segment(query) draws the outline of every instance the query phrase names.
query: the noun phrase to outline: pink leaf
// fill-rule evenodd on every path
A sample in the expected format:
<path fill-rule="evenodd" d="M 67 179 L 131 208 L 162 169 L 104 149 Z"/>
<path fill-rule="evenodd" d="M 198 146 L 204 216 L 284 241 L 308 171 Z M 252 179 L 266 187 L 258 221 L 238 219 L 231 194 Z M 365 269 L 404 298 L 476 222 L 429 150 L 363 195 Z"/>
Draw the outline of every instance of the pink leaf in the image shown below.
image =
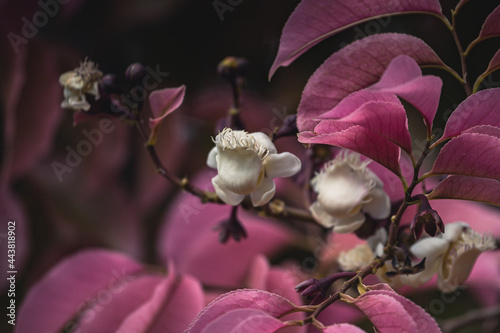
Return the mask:
<path fill-rule="evenodd" d="M 324 120 L 314 128 L 314 132 L 318 134 L 328 134 L 351 127 L 354 125 L 359 125 L 381 135 L 405 150 L 410 154 L 412 150 L 412 144 L 410 134 L 408 130 L 408 122 L 405 110 L 402 104 L 398 101 L 397 103 L 387 102 L 368 102 L 362 105 L 349 115 L 338 120 Z"/>
<path fill-rule="evenodd" d="M 486 71 L 479 75 L 474 84 L 473 91 L 474 92 L 478 91 L 480 89 L 481 85 L 481 84 L 486 87 L 491 86 L 492 86 L 491 82 L 484 82 L 485 79 L 493 72 L 500 68 L 500 48 L 494 55 L 491 60 L 487 67 Z"/>
<path fill-rule="evenodd" d="M 142 270 L 143 266 L 128 258 L 118 253 L 101 250 L 88 250 L 69 257 L 63 261 L 54 268 L 36 284 L 29 291 L 19 311 L 19 319 L 16 329 L 21 332 L 60 332 L 69 321 L 84 308 L 87 302 L 100 293 L 113 288 L 116 284 L 126 283 Z"/>
<path fill-rule="evenodd" d="M 439 1 L 435 0 L 415 1 L 392 1 L 388 2 L 355 0 L 332 0 L 328 1 L 308 0 L 303 0 L 290 16 L 283 30 L 277 56 L 270 72 L 270 78 L 280 66 L 287 66 L 310 48 L 326 38 L 357 24 L 385 16 L 410 13 L 426 13 L 443 18 Z"/>
<path fill-rule="evenodd" d="M 271 318 L 280 316 L 297 307 L 286 299 L 276 294 L 271 293 L 259 290 L 249 289 L 233 291 L 220 296 L 212 302 L 203 310 L 199 314 L 186 331 L 186 333 L 190 333 L 205 332 L 204 329 L 228 312 L 236 310 L 253 310 L 267 315 Z"/>
<path fill-rule="evenodd" d="M 428 195 L 429 199 L 459 199 L 483 202 L 495 205 L 500 206 L 500 182 L 496 180 L 492 179 L 472 177 L 466 176 L 450 175 L 438 184 L 438 186 Z"/>
<path fill-rule="evenodd" d="M 443 136 L 436 142 L 439 143 L 458 135 L 464 131 L 475 126 L 482 125 L 489 125 L 497 127 L 500 127 L 500 88 L 493 88 L 480 91 L 470 96 L 460 104 L 457 108 L 451 115 L 446 124 Z"/>
<path fill-rule="evenodd" d="M 364 155 L 386 167 L 397 175 L 400 175 L 399 165 L 400 149 L 394 144 L 380 135 L 368 129 L 358 125 L 356 125 L 340 131 L 326 134 L 315 135 L 313 132 L 303 132 L 299 134 L 299 142 L 304 143 L 313 143 L 333 145 L 352 150 Z"/>
<path fill-rule="evenodd" d="M 236 310 L 232 310 L 218 317 L 209 323 L 207 323 L 201 332 L 206 333 L 219 333 L 223 332 L 232 333 L 246 332 L 267 333 L 275 332 L 281 328 L 286 327 L 285 323 L 277 319 L 262 311 L 253 309 L 238 309 Z M 184 333 L 192 332 L 188 330 Z"/>
<path fill-rule="evenodd" d="M 173 333 L 180 332 L 186 328 L 196 315 L 203 307 L 203 292 L 199 282 L 188 276 L 179 277 L 173 272 L 172 265 L 170 265 L 169 274 L 155 289 L 151 298 L 132 313 L 124 320 L 117 331 L 121 333 L 134 332 L 149 332 L 153 333 L 158 332 Z"/>
<path fill-rule="evenodd" d="M 400 55 L 407 55 L 413 58 L 420 65 L 434 64 L 444 66 L 441 60 L 430 47 L 421 40 L 415 37 L 403 34 L 391 33 L 385 33 L 367 37 L 348 45 L 328 58 L 313 74 L 309 79 L 304 89 L 297 115 L 297 123 L 300 131 L 311 130 L 315 124 L 313 120 L 322 114 L 334 108 L 340 101 L 351 93 L 376 83 L 392 59 Z"/>
<path fill-rule="evenodd" d="M 455 174 L 478 177 L 490 178 L 500 180 L 500 165 L 498 162 L 500 159 L 500 127 L 496 131 L 496 136 L 478 133 L 464 133 L 450 140 L 441 150 L 435 162 L 430 174 Z"/>
<path fill-rule="evenodd" d="M 500 35 L 500 6 L 498 6 L 490 13 L 484 22 L 479 35 L 476 40 L 471 43 L 475 43 L 479 41 L 487 38 L 494 37 Z"/>
<path fill-rule="evenodd" d="M 399 103 L 397 96 L 392 93 L 373 91 L 369 89 L 364 89 L 352 93 L 343 99 L 332 109 L 322 114 L 317 117 L 319 119 L 332 119 L 341 118 L 345 117 L 353 112 L 364 104 L 368 102 L 386 102 Z"/>
<path fill-rule="evenodd" d="M 405 55 L 401 55 L 393 59 L 380 79 L 376 84 L 367 89 L 378 91 L 394 93 L 404 99 L 415 107 L 422 115 L 430 133 L 435 115 L 439 104 L 442 82 L 440 78 L 433 76 L 422 76 L 420 68 L 416 62 L 412 58 Z"/>
<path fill-rule="evenodd" d="M 441 332 L 436 322 L 424 309 L 402 296 L 391 290 L 383 289 L 369 291 L 360 296 L 353 301 L 353 304 L 361 310 L 375 326 L 378 331 L 386 333 L 413 332 L 425 332 L 430 333 L 437 332 Z"/>
<path fill-rule="evenodd" d="M 342 323 L 344 324 L 339 324 L 328 326 L 323 329 L 323 333 L 366 333 L 365 331 L 356 326 L 346 323 Z"/>
<path fill-rule="evenodd" d="M 492 72 L 500 67 L 500 49 L 499 49 L 492 58 L 489 64 L 486 72 L 488 73 Z"/>
<path fill-rule="evenodd" d="M 158 90 L 152 92 L 149 97 L 149 101 L 151 109 L 152 117 L 149 122 L 152 132 L 150 137 L 147 143 L 154 144 L 155 141 L 158 134 L 158 127 L 161 122 L 168 115 L 179 107 L 182 103 L 184 98 L 185 90 L 185 85 L 177 88 L 170 88 Z"/>

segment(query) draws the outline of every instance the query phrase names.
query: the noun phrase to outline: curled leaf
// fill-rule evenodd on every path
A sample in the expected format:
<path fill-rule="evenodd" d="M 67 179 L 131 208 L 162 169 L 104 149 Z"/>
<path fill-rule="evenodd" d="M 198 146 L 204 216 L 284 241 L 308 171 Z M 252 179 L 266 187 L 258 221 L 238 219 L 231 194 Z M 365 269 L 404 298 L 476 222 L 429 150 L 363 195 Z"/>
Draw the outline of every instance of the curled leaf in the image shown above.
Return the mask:
<path fill-rule="evenodd" d="M 431 48 L 420 39 L 409 35 L 393 33 L 385 33 L 371 36 L 362 39 L 348 45 L 328 58 L 313 74 L 309 79 L 304 89 L 297 115 L 297 123 L 299 131 L 312 130 L 316 123 L 315 119 L 322 114 L 331 110 L 343 99 L 351 93 L 365 88 L 376 83 L 386 69 L 392 59 L 400 55 L 406 55 L 412 58 L 420 65 L 431 65 L 446 66 Z"/>
<path fill-rule="evenodd" d="M 185 85 L 177 88 L 170 88 L 154 91 L 150 94 L 149 99 L 152 116 L 149 121 L 151 132 L 150 136 L 147 145 L 154 145 L 159 132 L 159 126 L 166 116 L 167 116 L 181 105 L 183 101 L 185 93 Z"/>

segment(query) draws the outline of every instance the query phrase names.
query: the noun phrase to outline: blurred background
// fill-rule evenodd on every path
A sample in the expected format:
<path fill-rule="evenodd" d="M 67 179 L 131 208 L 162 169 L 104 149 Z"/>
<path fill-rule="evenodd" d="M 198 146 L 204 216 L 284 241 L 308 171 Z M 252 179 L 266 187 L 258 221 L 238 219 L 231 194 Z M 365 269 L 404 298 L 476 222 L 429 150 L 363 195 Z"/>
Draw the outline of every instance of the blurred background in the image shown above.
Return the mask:
<path fill-rule="evenodd" d="M 160 265 L 155 244 L 161 217 L 178 191 L 156 174 L 137 134 L 128 124 L 116 121 L 113 130 L 80 161 L 58 178 L 53 162 L 67 163 L 68 153 L 86 139 L 84 132 L 98 127 L 97 120 L 73 126 L 73 111 L 61 109 L 62 89 L 58 82 L 59 75 L 76 67 L 86 58 L 96 62 L 103 73 L 115 73 L 122 81 L 126 69 L 131 63 L 138 62 L 167 74 L 158 88 L 186 86 L 186 97 L 182 106 L 163 127 L 158 149 L 166 165 L 180 176 L 192 176 L 204 166 L 217 120 L 224 116 L 231 105 L 231 88 L 216 72 L 217 64 L 227 56 L 245 57 L 250 65 L 242 101 L 242 115 L 248 130 L 269 132 L 282 123 L 286 115 L 295 113 L 308 78 L 325 59 L 340 48 L 357 39 L 379 32 L 397 32 L 411 34 L 424 39 L 449 66 L 460 72 L 460 61 L 451 35 L 440 21 L 430 16 L 408 15 L 385 18 L 377 24 L 365 24 L 345 31 L 317 45 L 287 68 L 280 68 L 269 82 L 268 73 L 277 51 L 282 27 L 299 1 L 162 0 L 88 0 L 4 1 L 0 2 L 2 40 L 0 54 L 1 95 L 0 162 L 0 236 L 3 271 L 7 271 L 6 222 L 16 220 L 16 301 L 18 306 L 28 288 L 62 258 L 83 248 L 102 247 L 120 250 L 143 262 Z M 499 1 L 469 1 L 457 17 L 457 30 L 464 46 L 475 39 L 486 16 L 498 5 Z M 450 113 L 465 97 L 462 87 L 449 74 L 436 70 L 425 69 L 424 73 L 438 75 L 444 79 L 443 96 L 434 127 L 441 129 Z M 470 54 L 468 65 L 471 81 L 485 70 L 489 61 L 500 45 L 500 39 L 490 39 L 476 46 Z M 500 87 L 500 76 L 496 73 L 485 80 L 484 88 Z M 444 0 L 441 5 L 447 17 L 457 1 Z M 7 304 L 6 282 L 0 283 L 2 304 Z M 12 328 L 1 319 L 0 331 L 7 332 Z M 287 142 L 294 149 L 300 149 L 300 144 Z"/>

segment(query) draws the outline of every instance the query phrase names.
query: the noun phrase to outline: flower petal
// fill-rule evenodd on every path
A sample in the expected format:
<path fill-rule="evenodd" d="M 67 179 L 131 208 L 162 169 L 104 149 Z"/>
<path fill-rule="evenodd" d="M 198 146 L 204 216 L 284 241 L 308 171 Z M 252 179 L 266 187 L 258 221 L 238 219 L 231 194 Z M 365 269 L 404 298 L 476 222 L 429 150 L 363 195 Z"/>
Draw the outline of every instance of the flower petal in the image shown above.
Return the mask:
<path fill-rule="evenodd" d="M 219 186 L 223 187 L 235 193 L 244 195 L 249 194 L 255 190 L 260 185 L 259 182 L 261 179 L 263 170 L 262 160 L 256 153 L 250 150 L 246 150 L 242 148 L 238 149 L 229 149 L 223 150 L 218 147 L 217 164 L 219 182 L 218 180 Z"/>
<path fill-rule="evenodd" d="M 335 225 L 333 231 L 337 233 L 348 233 L 353 232 L 359 228 L 365 221 L 365 219 L 366 219 L 364 214 L 360 212 L 358 212 L 358 213 L 354 215 L 349 217 L 336 219 Z"/>
<path fill-rule="evenodd" d="M 256 132 L 252 133 L 248 133 L 255 138 L 258 144 L 264 147 L 268 150 L 270 154 L 274 154 L 277 153 L 276 147 L 270 139 L 269 136 L 261 132 Z"/>
<path fill-rule="evenodd" d="M 285 177 L 289 177 L 299 172 L 301 168 L 301 162 L 299 158 L 292 154 L 288 152 L 277 154 L 270 154 L 265 160 L 267 164 L 266 169 L 266 175 L 270 178 Z"/>
<path fill-rule="evenodd" d="M 209 154 L 207 158 L 207 165 L 212 168 L 217 168 L 217 160 L 216 158 L 218 154 L 218 150 L 217 147 L 214 147 L 209 153 Z"/>
<path fill-rule="evenodd" d="M 235 206 L 239 204 L 243 201 L 245 195 L 235 193 L 225 188 L 223 184 L 220 184 L 220 178 L 221 177 L 217 176 L 212 179 L 212 183 L 217 194 L 221 200 L 230 205 Z"/>
<path fill-rule="evenodd" d="M 333 216 L 329 215 L 323 208 L 321 204 L 317 201 L 316 200 L 309 208 L 312 214 L 316 221 L 324 227 L 327 228 L 331 228 L 333 227 L 336 220 Z"/>
<path fill-rule="evenodd" d="M 372 199 L 369 203 L 364 204 L 363 209 L 366 213 L 370 214 L 373 218 L 378 219 L 382 219 L 386 218 L 390 215 L 391 209 L 391 202 L 389 197 L 384 190 L 378 188 L 374 188 L 370 193 Z"/>
<path fill-rule="evenodd" d="M 271 200 L 275 193 L 276 187 L 274 182 L 271 178 L 265 177 L 260 185 L 260 186 L 255 189 L 250 195 L 254 207 L 261 206 L 265 204 Z"/>

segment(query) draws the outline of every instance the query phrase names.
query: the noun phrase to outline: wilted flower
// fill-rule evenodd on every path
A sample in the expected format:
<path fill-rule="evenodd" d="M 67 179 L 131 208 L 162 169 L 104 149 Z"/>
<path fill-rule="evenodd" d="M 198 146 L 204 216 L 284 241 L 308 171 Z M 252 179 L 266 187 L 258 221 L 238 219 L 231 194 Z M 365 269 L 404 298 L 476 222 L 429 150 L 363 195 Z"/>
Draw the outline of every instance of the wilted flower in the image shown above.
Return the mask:
<path fill-rule="evenodd" d="M 322 171 L 315 176 L 311 182 L 314 190 L 318 193 L 317 200 L 310 207 L 312 214 L 319 223 L 327 228 L 334 227 L 334 231 L 338 233 L 346 233 L 356 231 L 365 221 L 365 213 L 369 214 L 376 219 L 383 219 L 389 217 L 391 205 L 390 199 L 383 189 L 383 183 L 372 171 L 367 168 L 369 161 L 361 162 L 360 154 L 342 151 L 336 158 L 328 163 Z"/>
<path fill-rule="evenodd" d="M 234 131 L 230 128 L 226 128 L 213 140 L 216 145 L 209 154 L 207 161 L 208 166 L 218 169 L 218 175 L 212 179 L 212 183 L 218 196 L 226 203 L 234 206 L 239 204 L 248 193 L 254 206 L 261 206 L 270 201 L 275 192 L 275 186 L 273 178 L 280 177 L 288 177 L 297 173 L 301 167 L 301 161 L 294 155 L 287 152 L 278 154 L 274 145 L 267 135 L 261 132 L 249 133 L 242 131 Z"/>
<path fill-rule="evenodd" d="M 445 232 L 433 238 L 429 237 L 421 240 L 414 244 L 409 250 L 418 257 L 422 258 L 426 257 L 426 267 L 423 272 L 414 276 L 420 283 L 424 283 L 432 277 L 437 271 L 438 277 L 437 285 L 439 289 L 444 292 L 450 292 L 454 290 L 461 284 L 466 281 L 470 273 L 477 258 L 482 252 L 496 248 L 494 237 L 490 234 L 483 235 L 473 230 L 464 222 L 457 222 L 446 225 Z"/>
<path fill-rule="evenodd" d="M 341 268 L 346 271 L 355 271 L 370 264 L 376 256 L 382 256 L 383 254 L 384 246 L 388 239 L 387 231 L 383 228 L 379 228 L 375 233 L 366 240 L 366 244 L 360 244 L 348 251 L 343 251 L 339 254 L 338 261 Z"/>
<path fill-rule="evenodd" d="M 98 67 L 94 62 L 86 60 L 81 63 L 79 67 L 65 73 L 60 76 L 59 81 L 64 88 L 64 100 L 61 105 L 62 108 L 69 108 L 77 111 L 82 110 L 88 111 L 90 109 L 90 105 L 87 101 L 85 94 L 89 94 L 94 96 L 96 100 L 99 99 L 98 83 L 104 74 L 96 68 Z"/>

